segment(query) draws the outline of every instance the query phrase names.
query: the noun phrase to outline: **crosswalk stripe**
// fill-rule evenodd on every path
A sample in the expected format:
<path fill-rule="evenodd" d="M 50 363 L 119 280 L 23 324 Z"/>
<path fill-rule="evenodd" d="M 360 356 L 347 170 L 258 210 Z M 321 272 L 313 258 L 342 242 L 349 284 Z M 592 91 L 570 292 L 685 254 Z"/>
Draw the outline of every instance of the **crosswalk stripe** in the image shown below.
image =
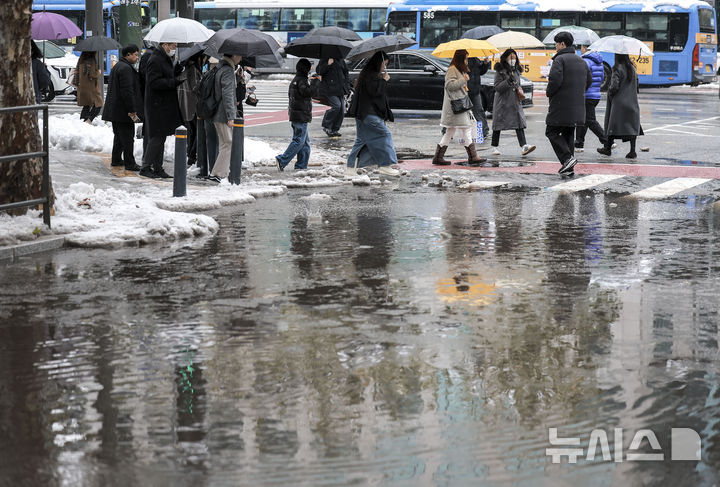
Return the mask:
<path fill-rule="evenodd" d="M 575 192 L 584 190 L 625 177 L 624 175 L 601 174 L 594 174 L 552 186 L 547 189 L 554 191 L 567 192 Z"/>
<path fill-rule="evenodd" d="M 676 178 L 650 187 L 631 194 L 632 197 L 644 199 L 658 199 L 665 198 L 710 181 L 713 179 L 695 178 Z"/>

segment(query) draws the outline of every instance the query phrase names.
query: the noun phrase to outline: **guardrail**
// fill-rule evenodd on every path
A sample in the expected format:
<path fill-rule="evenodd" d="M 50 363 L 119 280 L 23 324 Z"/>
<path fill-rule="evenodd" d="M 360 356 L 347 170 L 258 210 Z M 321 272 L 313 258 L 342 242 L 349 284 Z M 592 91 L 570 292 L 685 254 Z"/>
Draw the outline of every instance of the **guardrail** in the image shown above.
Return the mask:
<path fill-rule="evenodd" d="M 35 206 L 41 204 L 43 205 L 43 220 L 49 229 L 51 224 L 50 215 L 50 203 L 49 154 L 49 132 L 48 127 L 49 121 L 47 104 L 35 105 L 0 108 L 0 114 L 43 110 L 43 150 L 40 152 L 30 152 L 21 154 L 0 156 L 0 163 L 2 163 L 39 157 L 43 157 L 42 198 L 4 204 L 0 204 L 0 211 L 8 210 L 17 208 Z"/>

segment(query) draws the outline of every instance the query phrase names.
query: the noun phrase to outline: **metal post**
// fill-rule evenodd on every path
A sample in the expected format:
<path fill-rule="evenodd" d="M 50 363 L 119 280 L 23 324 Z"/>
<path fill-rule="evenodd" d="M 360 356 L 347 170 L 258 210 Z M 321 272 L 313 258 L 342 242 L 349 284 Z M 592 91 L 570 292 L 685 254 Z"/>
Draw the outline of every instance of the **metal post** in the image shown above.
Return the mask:
<path fill-rule="evenodd" d="M 158 0 L 157 5 L 157 20 L 160 21 L 165 20 L 170 18 L 170 10 L 171 12 L 170 4 L 170 0 Z"/>
<path fill-rule="evenodd" d="M 43 160 L 42 194 L 46 201 L 43 205 L 43 220 L 47 227 L 51 229 L 50 186 L 49 181 L 50 177 L 49 170 L 49 110 L 48 112 L 49 105 L 45 104 L 43 108 L 43 151 L 45 154 Z"/>
<path fill-rule="evenodd" d="M 244 149 L 244 118 L 238 118 L 234 120 L 232 135 L 229 182 L 233 184 L 239 185 L 240 183 Z"/>
<path fill-rule="evenodd" d="M 198 118 L 197 121 L 196 144 L 197 150 L 197 166 L 199 167 L 200 171 L 198 175 L 199 178 L 204 178 L 208 176 L 208 163 L 207 144 L 205 126 L 204 120 Z"/>
<path fill-rule="evenodd" d="M 173 197 L 185 197 L 187 194 L 186 186 L 187 170 L 187 158 L 186 154 L 187 138 L 187 130 L 184 128 L 178 128 L 175 132 L 175 156 L 174 165 L 173 188 Z"/>

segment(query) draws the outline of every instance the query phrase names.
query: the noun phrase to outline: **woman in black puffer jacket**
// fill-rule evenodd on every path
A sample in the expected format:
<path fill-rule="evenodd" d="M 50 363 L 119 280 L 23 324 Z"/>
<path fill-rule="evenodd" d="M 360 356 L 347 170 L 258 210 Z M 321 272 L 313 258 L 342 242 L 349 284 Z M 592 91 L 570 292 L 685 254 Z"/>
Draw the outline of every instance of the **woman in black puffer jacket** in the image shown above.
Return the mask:
<path fill-rule="evenodd" d="M 294 169 L 306 169 L 309 161 L 310 149 L 308 126 L 312 119 L 312 90 L 307 79 L 313 65 L 307 59 L 303 58 L 296 63 L 296 74 L 288 89 L 289 105 L 288 113 L 293 131 L 293 136 L 292 140 L 284 153 L 275 157 L 279 172 L 283 170 L 296 155 L 297 159 Z"/>

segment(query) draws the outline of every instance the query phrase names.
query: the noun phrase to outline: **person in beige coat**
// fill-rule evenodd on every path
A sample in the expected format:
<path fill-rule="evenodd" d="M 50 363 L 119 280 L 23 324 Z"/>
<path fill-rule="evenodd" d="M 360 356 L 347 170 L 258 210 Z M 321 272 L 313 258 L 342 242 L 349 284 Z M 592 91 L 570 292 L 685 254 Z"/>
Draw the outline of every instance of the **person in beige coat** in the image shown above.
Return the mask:
<path fill-rule="evenodd" d="M 100 112 L 103 105 L 102 87 L 103 75 L 102 70 L 99 69 L 96 59 L 96 52 L 83 52 L 80 57 L 77 64 L 74 80 L 77 87 L 77 105 L 83 107 L 79 118 L 90 125 L 94 119 Z"/>
<path fill-rule="evenodd" d="M 451 100 L 460 100 L 468 96 L 467 84 L 469 80 L 468 54 L 467 50 L 456 50 L 445 77 L 445 84 L 441 120 L 441 124 L 446 130 L 436 150 L 432 163 L 436 165 L 447 165 L 451 163 L 443 158 L 450 142 L 453 138 L 462 139 L 468 155 L 467 163 L 473 165 L 484 162 L 488 159 L 478 157 L 471 134 L 472 125 L 475 123 L 471 117 L 471 111 L 467 110 L 460 113 L 454 113 L 451 104 Z"/>

